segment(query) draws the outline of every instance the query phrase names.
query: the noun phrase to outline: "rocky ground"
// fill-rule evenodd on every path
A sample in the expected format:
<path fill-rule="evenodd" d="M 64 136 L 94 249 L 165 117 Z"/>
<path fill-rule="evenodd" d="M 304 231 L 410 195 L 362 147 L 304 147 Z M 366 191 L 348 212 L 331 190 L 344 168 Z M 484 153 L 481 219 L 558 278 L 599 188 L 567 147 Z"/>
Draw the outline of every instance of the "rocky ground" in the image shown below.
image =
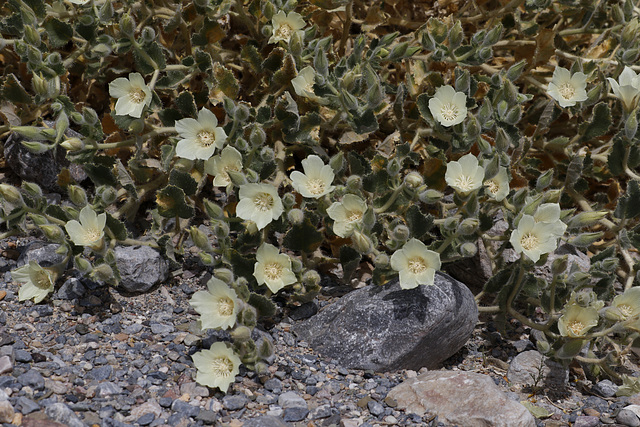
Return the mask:
<path fill-rule="evenodd" d="M 526 329 L 513 325 L 513 335 L 502 336 L 486 318 L 480 322 L 464 348 L 445 362 L 440 370 L 380 372 L 345 369 L 335 360 L 323 358 L 292 333 L 296 324 L 316 310 L 306 308 L 284 312 L 282 319 L 265 332 L 273 339 L 276 350 L 267 375 L 260 377 L 243 369 L 226 395 L 194 383 L 195 372 L 190 355 L 221 337 L 213 333 L 201 335 L 194 326 L 198 316 L 187 303 L 194 292 L 204 288 L 209 275 L 204 269 L 186 267 L 171 273 L 169 279 L 144 294 L 132 295 L 70 279 L 45 304 L 18 303 L 18 286 L 11 281 L 10 270 L 14 269 L 23 248 L 21 241 L 6 240 L 0 243 L 0 424 L 4 425 L 43 426 L 165 426 L 216 425 L 229 426 L 314 426 L 453 425 L 446 420 L 457 419 L 459 425 L 474 425 L 478 413 L 495 425 L 595 426 L 602 424 L 639 426 L 640 396 L 615 398 L 616 386 L 607 380 L 592 384 L 578 365 L 569 369 L 544 361 L 531 342 Z M 411 390 L 431 386 L 443 390 L 442 376 L 454 387 L 446 391 L 446 399 L 417 402 Z M 535 421 L 517 402 L 525 401 L 542 418 Z M 336 298 L 322 295 L 317 302 L 320 310 Z M 437 391 L 424 389 L 425 397 Z"/>

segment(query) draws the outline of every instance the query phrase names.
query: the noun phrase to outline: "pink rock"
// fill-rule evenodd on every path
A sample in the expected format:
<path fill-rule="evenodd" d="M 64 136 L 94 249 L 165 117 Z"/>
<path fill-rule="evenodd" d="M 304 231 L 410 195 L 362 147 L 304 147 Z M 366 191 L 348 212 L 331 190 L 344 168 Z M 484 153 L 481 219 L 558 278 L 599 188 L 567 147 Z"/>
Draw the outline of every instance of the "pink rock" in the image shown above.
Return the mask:
<path fill-rule="evenodd" d="M 428 371 L 397 386 L 389 392 L 388 397 L 395 399 L 399 408 L 422 416 L 427 412 L 438 414 L 439 421 L 449 424 L 463 425 L 469 427 L 482 427 L 486 426 L 501 427 L 532 427 L 536 426 L 534 418 L 525 407 L 518 402 L 509 399 L 505 393 L 496 385 L 490 377 L 476 373 L 455 371 Z"/>
<path fill-rule="evenodd" d="M 11 360 L 9 356 L 3 356 L 1 357 L 0 358 L 0 375 L 10 372 L 13 370 L 13 366 L 11 362 Z"/>

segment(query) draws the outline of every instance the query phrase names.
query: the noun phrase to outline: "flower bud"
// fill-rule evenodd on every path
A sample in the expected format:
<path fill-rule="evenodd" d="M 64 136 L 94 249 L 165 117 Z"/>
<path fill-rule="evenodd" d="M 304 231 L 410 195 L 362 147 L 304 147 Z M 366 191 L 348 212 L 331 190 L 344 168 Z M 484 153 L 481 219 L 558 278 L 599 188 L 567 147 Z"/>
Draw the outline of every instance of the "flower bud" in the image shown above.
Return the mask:
<path fill-rule="evenodd" d="M 589 233 L 584 233 L 573 237 L 568 240 L 569 244 L 579 247 L 588 247 L 602 238 L 604 234 L 603 232 L 593 232 Z"/>
<path fill-rule="evenodd" d="M 75 268 L 83 274 L 87 274 L 91 272 L 92 270 L 92 266 L 90 262 L 84 258 L 79 255 L 78 255 L 74 258 L 74 262 Z"/>
<path fill-rule="evenodd" d="M 199 252 L 198 255 L 203 265 L 207 266 L 211 266 L 215 265 L 215 259 L 210 253 L 204 252 Z"/>
<path fill-rule="evenodd" d="M 300 273 L 304 267 L 301 260 L 296 257 L 291 257 L 291 268 L 294 273 Z"/>
<path fill-rule="evenodd" d="M 238 121 L 243 122 L 248 119 L 250 115 L 250 111 L 249 107 L 244 103 L 242 102 L 237 105 L 235 113 L 235 120 L 240 120 Z"/>
<path fill-rule="evenodd" d="M 607 258 L 601 261 L 601 265 L 603 270 L 608 272 L 612 272 L 616 270 L 618 266 L 619 262 L 620 261 L 616 258 L 610 257 L 612 258 Z"/>
<path fill-rule="evenodd" d="M 226 222 L 222 221 L 219 221 L 213 228 L 214 233 L 217 238 L 220 239 L 224 239 L 228 237 L 230 232 L 229 226 Z"/>
<path fill-rule="evenodd" d="M 30 195 L 36 197 L 41 197 L 43 194 L 41 187 L 38 184 L 30 182 L 23 182 L 22 185 L 22 189 Z"/>
<path fill-rule="evenodd" d="M 410 188 L 415 189 L 421 186 L 424 182 L 424 180 L 421 174 L 415 171 L 411 171 L 405 176 L 404 181 L 405 185 Z"/>
<path fill-rule="evenodd" d="M 151 27 L 147 26 L 142 29 L 141 35 L 141 39 L 142 39 L 144 43 L 150 43 L 154 41 L 156 37 L 156 35 L 155 30 Z"/>
<path fill-rule="evenodd" d="M 32 26 L 28 25 L 24 27 L 24 37 L 26 41 L 30 44 L 34 46 L 39 46 L 41 42 L 41 38 L 39 33 L 37 29 Z"/>
<path fill-rule="evenodd" d="M 70 199 L 76 206 L 83 207 L 87 205 L 88 201 L 86 193 L 81 187 L 74 185 L 68 185 L 67 189 L 69 194 Z"/>
<path fill-rule="evenodd" d="M 113 16 L 114 15 L 114 11 L 113 6 L 111 0 L 105 0 L 99 10 L 99 14 L 98 17 L 101 22 L 104 23 L 108 22 Z"/>
<path fill-rule="evenodd" d="M 456 49 L 462 42 L 464 37 L 464 33 L 460 21 L 456 21 L 454 25 L 450 30 L 448 39 L 449 41 L 449 48 L 452 50 Z"/>
<path fill-rule="evenodd" d="M 142 133 L 144 131 L 145 123 L 143 119 L 134 119 L 130 124 L 128 129 L 130 133 L 138 134 Z"/>
<path fill-rule="evenodd" d="M 319 286 L 321 279 L 321 278 L 318 272 L 314 270 L 307 270 L 302 277 L 302 282 L 304 283 L 305 287 L 309 287 L 311 288 Z"/>
<path fill-rule="evenodd" d="M 292 224 L 295 225 L 301 224 L 304 220 L 304 213 L 302 210 L 298 209 L 291 209 L 287 214 L 288 221 Z"/>
<path fill-rule="evenodd" d="M 347 186 L 348 190 L 357 194 L 361 191 L 362 185 L 362 179 L 360 176 L 356 175 L 352 175 L 347 178 L 346 188 Z"/>
<path fill-rule="evenodd" d="M 633 46 L 635 42 L 637 34 L 640 30 L 639 22 L 637 17 L 628 22 L 625 26 L 622 31 L 621 36 L 621 48 L 627 49 Z"/>
<path fill-rule="evenodd" d="M 402 168 L 401 162 L 396 158 L 394 157 L 388 162 L 387 167 L 387 171 L 391 177 L 395 177 L 400 171 Z"/>
<path fill-rule="evenodd" d="M 19 206 L 23 206 L 23 200 L 20 192 L 14 187 L 10 185 L 6 184 L 0 184 L 0 194 L 5 200 L 13 205 Z"/>
<path fill-rule="evenodd" d="M 293 193 L 285 193 L 282 198 L 282 202 L 285 209 L 291 209 L 296 203 L 296 199 Z"/>
<path fill-rule="evenodd" d="M 110 205 L 115 202 L 117 198 L 117 194 L 116 190 L 112 187 L 104 185 L 106 186 L 98 187 L 95 193 L 99 195 L 102 202 L 105 206 Z"/>
<path fill-rule="evenodd" d="M 207 236 L 198 228 L 196 226 L 192 226 L 189 231 L 191 239 L 197 247 L 204 251 L 211 252 L 213 248 L 212 247 Z"/>
<path fill-rule="evenodd" d="M 258 173 L 252 169 L 247 168 L 245 171 L 246 178 L 249 183 L 256 183 L 260 181 L 260 177 Z"/>
<path fill-rule="evenodd" d="M 95 267 L 91 273 L 91 277 L 96 280 L 103 282 L 107 282 L 114 278 L 113 270 L 109 265 L 105 264 L 101 264 Z"/>
<path fill-rule="evenodd" d="M 261 127 L 257 126 L 255 126 L 252 130 L 250 134 L 249 139 L 250 143 L 255 147 L 261 146 L 265 143 L 266 139 L 266 133 Z"/>
<path fill-rule="evenodd" d="M 248 305 L 244 305 L 246 306 L 238 313 L 238 322 L 242 325 L 246 326 L 250 328 L 255 328 L 257 321 L 257 314 L 255 308 Z"/>
<path fill-rule="evenodd" d="M 80 139 L 76 137 L 72 137 L 60 143 L 60 147 L 61 146 L 68 151 L 72 151 L 70 152 L 82 150 L 84 148 L 84 144 L 81 139 Z"/>
<path fill-rule="evenodd" d="M 603 87 L 603 83 L 601 82 L 599 83 L 598 83 L 592 88 L 587 92 L 587 98 L 584 102 L 585 105 L 591 105 L 596 103 L 600 99 L 602 92 Z"/>
<path fill-rule="evenodd" d="M 214 270 L 214 277 L 215 277 L 230 285 L 233 281 L 234 279 L 234 275 L 232 271 L 226 268 L 219 268 Z"/>
<path fill-rule="evenodd" d="M 268 365 L 264 362 L 260 361 L 256 363 L 255 364 L 253 369 L 259 376 L 266 375 L 268 372 Z M 269 341 L 264 341 L 267 342 Z"/>
<path fill-rule="evenodd" d="M 588 227 L 596 223 L 606 216 L 609 213 L 606 211 L 600 211 L 596 212 L 592 211 L 590 212 L 582 212 L 576 215 L 568 221 L 568 228 L 579 228 Z"/>
<path fill-rule="evenodd" d="M 634 63 L 636 60 L 640 52 L 639 50 L 634 48 L 635 49 L 629 49 L 623 52 L 622 57 L 623 64 L 624 63 Z"/>
<path fill-rule="evenodd" d="M 458 233 L 462 235 L 470 235 L 474 233 L 475 233 L 478 228 L 479 224 L 479 221 L 475 218 L 466 218 L 461 222 L 459 227 L 458 228 Z"/>
<path fill-rule="evenodd" d="M 372 243 L 370 238 L 358 230 L 355 230 L 351 237 L 356 249 L 361 253 L 366 254 L 370 252 L 372 248 Z"/>
<path fill-rule="evenodd" d="M 487 61 L 492 58 L 493 54 L 493 51 L 491 47 L 483 47 L 478 50 L 478 56 L 481 61 Z"/>
<path fill-rule="evenodd" d="M 42 143 L 38 141 L 21 141 L 21 144 L 31 152 L 35 154 L 41 154 L 49 150 L 51 147 L 50 145 Z"/>
<path fill-rule="evenodd" d="M 50 224 L 45 224 L 39 226 L 45 236 L 49 241 L 57 243 L 62 243 L 65 237 L 65 234 L 59 226 Z"/>
<path fill-rule="evenodd" d="M 31 66 L 38 66 L 42 64 L 43 57 L 42 56 L 42 52 L 38 49 L 35 48 L 31 46 L 27 46 L 27 58 Z"/>
<path fill-rule="evenodd" d="M 272 2 L 270 1 L 266 1 L 262 2 L 262 13 L 265 18 L 269 21 L 272 19 L 273 15 L 277 14 L 276 13 L 276 9 Z"/>
<path fill-rule="evenodd" d="M 46 80 L 42 76 L 42 74 L 36 74 L 34 73 L 32 77 L 32 86 L 34 91 L 40 96 L 48 98 L 49 94 L 48 90 L 49 86 Z"/>
<path fill-rule="evenodd" d="M 329 164 L 333 170 L 336 174 L 340 172 L 344 167 L 345 165 L 345 161 L 343 151 L 340 151 L 330 159 Z"/>
<path fill-rule="evenodd" d="M 295 31 L 291 36 L 289 42 L 289 47 L 292 54 L 299 57 L 302 53 L 304 45 L 303 42 L 304 32 L 300 31 Z"/>
<path fill-rule="evenodd" d="M 232 331 L 231 332 L 231 338 L 232 338 L 234 342 L 246 342 L 251 339 L 251 331 L 248 327 L 244 326 L 238 326 Z"/>
<path fill-rule="evenodd" d="M 370 208 L 368 208 L 364 213 L 363 217 L 362 222 L 365 228 L 369 230 L 374 226 L 376 222 L 376 218 L 374 210 Z"/>
<path fill-rule="evenodd" d="M 374 262 L 376 268 L 385 268 L 389 266 L 390 260 L 389 256 L 385 253 L 380 253 L 375 257 Z"/>
<path fill-rule="evenodd" d="M 443 224 L 443 229 L 447 231 L 453 231 L 457 230 L 459 223 L 459 219 L 455 217 L 448 217 L 450 218 L 446 218 Z"/>
<path fill-rule="evenodd" d="M 521 188 L 514 194 L 513 198 L 513 202 L 516 207 L 520 209 L 524 206 L 528 192 L 529 191 L 525 188 Z"/>
<path fill-rule="evenodd" d="M 482 43 L 486 46 L 490 46 L 496 44 L 500 39 L 503 28 L 502 24 L 498 22 L 498 24 L 488 31 Z"/>
<path fill-rule="evenodd" d="M 406 225 L 402 224 L 398 224 L 394 229 L 392 233 L 393 240 L 394 239 L 403 242 L 407 241 L 408 240 L 410 236 L 410 231 L 409 229 Z"/>
<path fill-rule="evenodd" d="M 552 182 L 554 174 L 554 169 L 550 169 L 548 170 L 538 177 L 536 184 L 536 188 L 539 192 L 550 186 Z"/>
<path fill-rule="evenodd" d="M 251 221 L 246 225 L 245 229 L 246 231 L 249 235 L 254 235 L 258 233 L 259 231 L 255 222 Z"/>
<path fill-rule="evenodd" d="M 431 204 L 438 202 L 443 197 L 442 193 L 436 190 L 430 189 L 427 190 L 419 194 L 419 200 L 424 203 Z"/>
<path fill-rule="evenodd" d="M 504 118 L 509 108 L 509 104 L 505 101 L 503 100 L 499 102 L 497 106 L 497 111 L 500 118 Z"/>
<path fill-rule="evenodd" d="M 210 219 L 219 219 L 224 217 L 224 215 L 223 211 L 221 207 L 215 203 L 207 199 L 203 199 L 203 203 L 206 212 Z"/>
<path fill-rule="evenodd" d="M 477 247 L 474 243 L 470 242 L 466 242 L 461 245 L 459 249 L 460 253 L 463 257 L 472 257 L 476 255 L 477 251 Z"/>
<path fill-rule="evenodd" d="M 263 147 L 261 151 L 260 152 L 260 157 L 263 162 L 271 162 L 275 159 L 275 155 L 274 150 L 270 147 Z"/>
<path fill-rule="evenodd" d="M 445 40 L 447 36 L 449 31 L 446 24 L 440 20 L 435 18 L 430 18 L 427 22 L 427 28 L 429 33 L 433 38 L 436 43 L 441 43 Z"/>
<path fill-rule="evenodd" d="M 504 121 L 509 124 L 514 125 L 518 123 L 522 115 L 522 108 L 518 105 L 516 105 L 508 111 L 508 112 L 504 118 Z"/>
<path fill-rule="evenodd" d="M 131 38 L 134 36 L 136 24 L 134 19 L 129 13 L 125 13 L 122 17 L 120 21 L 120 29 L 123 36 L 127 38 Z"/>
<path fill-rule="evenodd" d="M 637 110 L 633 110 L 625 122 L 625 134 L 628 139 L 632 141 L 636 134 L 638 127 Z"/>
<path fill-rule="evenodd" d="M 47 224 L 48 224 L 48 220 L 42 215 L 37 214 L 33 213 L 29 213 L 28 215 L 29 217 L 35 225 L 40 226 Z"/>
<path fill-rule="evenodd" d="M 623 24 L 625 22 L 625 18 L 624 13 L 622 9 L 618 4 L 614 4 L 611 8 L 611 15 L 615 23 L 619 24 Z"/>
<path fill-rule="evenodd" d="M 569 282 L 570 282 L 577 287 L 584 285 L 586 285 L 591 279 L 591 275 L 588 273 L 586 273 L 579 271 L 572 273 L 570 277 L 569 278 Z"/>
<path fill-rule="evenodd" d="M 551 269 L 553 276 L 557 276 L 565 272 L 568 266 L 568 254 L 567 256 L 566 254 L 562 256 L 557 258 L 552 262 Z"/>

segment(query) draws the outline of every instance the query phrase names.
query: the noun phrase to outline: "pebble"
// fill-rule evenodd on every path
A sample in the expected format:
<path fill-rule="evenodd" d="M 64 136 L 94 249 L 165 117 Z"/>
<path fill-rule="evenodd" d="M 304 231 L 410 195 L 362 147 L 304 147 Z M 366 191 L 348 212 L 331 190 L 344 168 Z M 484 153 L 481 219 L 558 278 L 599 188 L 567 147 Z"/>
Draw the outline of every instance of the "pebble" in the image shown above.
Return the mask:
<path fill-rule="evenodd" d="M 385 411 L 383 405 L 382 405 L 378 402 L 372 400 L 367 403 L 367 406 L 371 414 L 377 417 L 378 416 L 382 415 Z"/>
<path fill-rule="evenodd" d="M 232 411 L 239 410 L 245 407 L 248 401 L 246 397 L 242 395 L 227 395 L 222 399 L 222 403 L 225 408 Z"/>
<path fill-rule="evenodd" d="M 597 394 L 605 398 L 609 398 L 615 396 L 618 389 L 618 386 L 611 381 L 607 379 L 598 382 L 592 387 L 592 391 Z"/>
<path fill-rule="evenodd" d="M 10 357 L 5 355 L 5 356 L 0 357 L 0 375 L 10 372 L 13 370 L 13 365 Z"/>
<path fill-rule="evenodd" d="M 575 421 L 573 425 L 573 427 L 596 427 L 600 425 L 599 418 L 595 416 L 578 416 Z"/>
<path fill-rule="evenodd" d="M 28 386 L 35 390 L 43 390 L 45 386 L 45 381 L 42 375 L 38 371 L 31 369 L 25 373 L 18 376 L 17 378 L 18 382 L 24 386 Z"/>
<path fill-rule="evenodd" d="M 625 409 L 621 409 L 618 413 L 616 417 L 616 421 L 621 424 L 626 426 L 633 427 L 640 427 L 640 419 L 635 413 L 630 410 Z"/>

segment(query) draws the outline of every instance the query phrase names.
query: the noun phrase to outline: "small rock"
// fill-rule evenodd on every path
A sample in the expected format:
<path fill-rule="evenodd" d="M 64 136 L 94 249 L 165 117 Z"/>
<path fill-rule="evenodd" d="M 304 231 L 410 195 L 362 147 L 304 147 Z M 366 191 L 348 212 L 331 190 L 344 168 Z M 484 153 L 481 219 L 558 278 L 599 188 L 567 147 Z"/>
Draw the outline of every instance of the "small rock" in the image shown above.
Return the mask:
<path fill-rule="evenodd" d="M 119 246 L 115 248 L 116 264 L 121 275 L 120 286 L 128 292 L 138 293 L 146 292 L 157 284 L 162 282 L 168 278 L 169 271 L 167 261 L 155 250 L 147 246 Z"/>
<path fill-rule="evenodd" d="M 595 416 L 578 416 L 575 421 L 573 425 L 573 427 L 596 427 L 600 425 L 599 418 Z"/>
<path fill-rule="evenodd" d="M 295 308 L 290 312 L 289 317 L 293 320 L 300 320 L 309 318 L 314 315 L 318 312 L 318 305 L 313 301 L 305 303 L 300 306 Z"/>
<path fill-rule="evenodd" d="M 312 410 L 309 415 L 311 420 L 326 418 L 330 417 L 332 414 L 332 410 L 330 405 L 326 404 L 318 407 Z"/>
<path fill-rule="evenodd" d="M 583 408 L 590 408 L 594 409 L 600 413 L 607 412 L 609 405 L 607 401 L 599 397 L 595 396 L 588 396 L 584 402 Z"/>
<path fill-rule="evenodd" d="M 136 421 L 139 425 L 144 426 L 151 424 L 155 419 L 155 415 L 151 412 L 147 413 L 148 414 L 143 415 L 136 420 Z"/>
<path fill-rule="evenodd" d="M 384 409 L 383 405 L 376 401 L 372 400 L 367 403 L 367 407 L 368 407 L 370 413 L 376 417 L 383 414 L 385 410 Z"/>
<path fill-rule="evenodd" d="M 286 409 L 285 407 L 283 417 L 284 421 L 289 422 L 294 422 L 303 420 L 309 413 L 309 410 L 305 407 L 291 407 Z"/>
<path fill-rule="evenodd" d="M 172 403 L 171 408 L 172 410 L 186 417 L 195 417 L 200 413 L 200 408 L 192 405 L 187 402 L 180 400 L 176 400 Z"/>
<path fill-rule="evenodd" d="M 23 350 L 19 349 L 21 350 L 15 350 L 14 355 L 16 361 L 19 362 L 24 363 L 28 363 L 32 361 L 33 359 L 31 355 L 28 351 Z"/>
<path fill-rule="evenodd" d="M 211 425 L 215 424 L 218 418 L 218 417 L 217 413 L 210 410 L 201 410 L 196 418 L 196 421 L 202 421 L 204 424 Z"/>
<path fill-rule="evenodd" d="M 514 357 L 509 366 L 507 374 L 507 378 L 511 383 L 523 386 L 530 386 L 547 387 L 552 390 L 561 390 L 565 389 L 568 383 L 569 375 L 569 371 L 561 365 L 544 357 L 542 354 L 534 350 L 529 350 L 521 353 Z"/>
<path fill-rule="evenodd" d="M 85 427 L 85 425 L 80 419 L 66 404 L 62 403 L 54 403 L 45 405 L 45 413 L 48 417 L 54 421 L 61 423 L 69 427 Z"/>
<path fill-rule="evenodd" d="M 83 296 L 86 292 L 86 288 L 79 279 L 75 278 L 70 278 L 65 281 L 61 287 L 55 292 L 54 297 L 56 299 L 67 300 L 71 300 L 79 298 Z"/>
<path fill-rule="evenodd" d="M 114 383 L 110 382 L 102 382 L 96 387 L 95 394 L 96 397 L 105 397 L 113 395 L 120 394 L 123 392 L 121 387 Z"/>
<path fill-rule="evenodd" d="M 633 427 L 640 427 L 640 419 L 633 411 L 625 409 L 621 409 L 618 413 L 616 417 L 617 422 L 626 426 Z"/>
<path fill-rule="evenodd" d="M 292 391 L 288 391 L 280 395 L 278 399 L 278 405 L 283 408 L 289 408 L 298 407 L 307 408 L 307 404 L 305 400 L 300 396 L 296 393 Z"/>
<path fill-rule="evenodd" d="M 143 325 L 139 323 L 134 323 L 125 327 L 123 332 L 126 334 L 131 335 L 139 333 L 143 328 Z"/>
<path fill-rule="evenodd" d="M 113 372 L 113 368 L 110 364 L 96 368 L 92 369 L 86 373 L 85 377 L 90 380 L 103 381 L 110 379 Z"/>
<path fill-rule="evenodd" d="M 271 378 L 264 383 L 264 388 L 277 394 L 281 392 L 282 388 L 282 383 L 279 379 L 275 378 Z"/>
<path fill-rule="evenodd" d="M 10 372 L 13 370 L 13 365 L 9 356 L 3 356 L 1 357 L 0 358 L 0 375 Z"/>
<path fill-rule="evenodd" d="M 592 391 L 597 394 L 605 398 L 614 397 L 619 387 L 611 381 L 607 379 L 598 382 L 592 387 Z"/>
<path fill-rule="evenodd" d="M 243 395 L 226 395 L 222 400 L 223 405 L 226 409 L 231 410 L 239 410 L 245 407 L 248 401 L 248 399 Z"/>
<path fill-rule="evenodd" d="M 9 401 L 5 400 L 0 401 L 0 423 L 4 423 L 11 424 L 15 414 L 14 409 Z"/>
<path fill-rule="evenodd" d="M 174 332 L 175 329 L 173 325 L 169 325 L 154 323 L 155 324 L 151 324 L 151 329 L 152 333 L 161 335 L 165 335 Z"/>
<path fill-rule="evenodd" d="M 21 396 L 16 401 L 16 406 L 20 411 L 24 415 L 40 410 L 40 405 L 27 397 Z"/>
<path fill-rule="evenodd" d="M 45 386 L 45 381 L 42 375 L 38 371 L 31 369 L 25 373 L 18 376 L 17 381 L 24 386 L 28 386 L 35 390 L 43 390 Z"/>
<path fill-rule="evenodd" d="M 291 426 L 280 418 L 271 416 L 259 416 L 259 417 L 248 419 L 243 423 L 243 427 L 287 427 Z"/>

